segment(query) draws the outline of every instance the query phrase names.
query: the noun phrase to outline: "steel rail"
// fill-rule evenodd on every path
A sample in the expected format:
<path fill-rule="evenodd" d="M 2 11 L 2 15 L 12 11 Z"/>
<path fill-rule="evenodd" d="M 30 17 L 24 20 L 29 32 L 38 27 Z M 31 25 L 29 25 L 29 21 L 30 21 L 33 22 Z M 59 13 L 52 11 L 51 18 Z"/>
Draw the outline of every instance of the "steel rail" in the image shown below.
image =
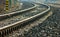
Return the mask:
<path fill-rule="evenodd" d="M 37 7 L 37 5 L 33 4 L 34 6 L 27 9 L 26 9 L 19 11 L 13 12 L 6 14 L 4 14 L 0 15 L 0 20 L 8 17 L 13 16 L 17 14 L 24 13 L 26 11 L 28 11 Z"/>
<path fill-rule="evenodd" d="M 39 17 L 44 15 L 44 14 L 49 12 L 50 10 L 50 6 L 45 5 L 48 9 L 42 12 L 31 17 L 23 20 L 21 21 L 19 21 L 15 23 L 5 26 L 0 28 L 0 35 L 2 36 L 9 33 L 10 32 L 17 29 L 21 27 L 22 24 L 26 23 L 35 19 Z M 44 5 L 43 3 L 42 5 Z"/>

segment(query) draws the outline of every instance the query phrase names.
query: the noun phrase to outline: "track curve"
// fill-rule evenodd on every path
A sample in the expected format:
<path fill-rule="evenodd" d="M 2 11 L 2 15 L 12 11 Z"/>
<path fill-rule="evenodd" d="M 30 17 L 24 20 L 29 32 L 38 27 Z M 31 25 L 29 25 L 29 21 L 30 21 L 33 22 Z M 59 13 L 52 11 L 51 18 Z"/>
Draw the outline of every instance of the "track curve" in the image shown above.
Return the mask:
<path fill-rule="evenodd" d="M 48 9 L 40 13 L 30 17 L 21 21 L 16 22 L 16 23 L 11 24 L 0 28 L 0 36 L 6 35 L 7 34 L 14 30 L 19 29 L 17 28 L 21 27 L 22 24 L 26 23 L 35 19 L 46 14 L 44 13 L 48 13 L 50 11 L 50 7 L 46 5 L 42 4 L 43 5 L 47 7 Z"/>
<path fill-rule="evenodd" d="M 3 20 L 5 18 L 16 15 L 21 13 L 25 13 L 23 12 L 28 11 L 35 8 L 36 7 L 38 6 L 33 4 L 32 3 L 33 7 L 30 7 L 30 8 L 19 11 L 11 12 L 13 13 L 4 14 L 0 15 L 0 20 Z"/>

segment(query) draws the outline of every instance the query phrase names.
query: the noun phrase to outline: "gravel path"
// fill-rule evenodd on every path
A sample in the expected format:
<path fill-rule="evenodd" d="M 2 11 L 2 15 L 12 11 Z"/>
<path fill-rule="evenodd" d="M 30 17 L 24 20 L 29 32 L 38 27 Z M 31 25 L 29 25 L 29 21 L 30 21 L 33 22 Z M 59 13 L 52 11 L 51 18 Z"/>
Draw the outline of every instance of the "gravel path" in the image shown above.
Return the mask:
<path fill-rule="evenodd" d="M 40 24 L 37 25 L 39 26 L 36 26 L 31 29 L 27 32 L 25 32 L 24 37 L 60 37 L 60 9 L 56 8 L 54 8 L 53 11 L 53 15 L 48 18 L 47 20 Z"/>

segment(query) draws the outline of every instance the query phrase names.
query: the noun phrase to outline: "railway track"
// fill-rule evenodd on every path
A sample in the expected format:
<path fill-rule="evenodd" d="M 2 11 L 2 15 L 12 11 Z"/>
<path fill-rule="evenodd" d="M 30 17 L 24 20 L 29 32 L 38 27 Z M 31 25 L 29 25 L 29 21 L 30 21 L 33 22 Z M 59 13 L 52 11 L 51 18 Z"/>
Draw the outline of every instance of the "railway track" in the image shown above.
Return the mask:
<path fill-rule="evenodd" d="M 37 6 L 33 4 L 32 3 L 33 6 L 29 8 L 25 9 L 18 11 L 20 10 L 12 12 L 8 12 L 4 14 L 0 14 L 0 20 L 2 20 L 11 16 L 18 15 L 16 14 L 24 13 L 24 12 L 35 8 Z"/>
<path fill-rule="evenodd" d="M 39 18 L 33 21 L 28 23 L 29 24 L 24 24 L 27 26 L 22 27 L 17 30 L 12 32 L 8 35 L 4 36 L 7 37 L 7 36 L 10 37 L 27 37 L 25 36 L 30 37 L 28 36 L 29 34 L 26 33 L 28 32 L 33 28 L 36 26 L 37 26 L 45 21 L 48 17 L 52 15 L 52 12 L 49 12 L 49 13 L 43 16 L 44 17 L 39 17 Z M 34 28 L 33 30 L 35 31 Z M 32 31 L 32 33 L 33 33 L 33 32 Z M 30 35 L 30 36 L 31 36 L 32 35 Z"/>
<path fill-rule="evenodd" d="M 41 5 L 37 6 L 37 8 L 35 6 L 34 9 L 32 10 L 31 9 L 27 10 L 27 12 L 26 11 L 24 11 L 25 13 L 22 13 L 22 14 L 5 19 L 7 19 L 0 21 L 1 26 L 0 26 L 0 35 L 1 37 L 4 37 L 4 35 L 6 35 L 13 31 L 16 30 L 22 26 L 24 26 L 24 24 L 34 20 L 39 17 L 44 15 L 50 11 L 50 7 L 46 5 L 44 5 L 45 6 L 47 7 L 47 9 L 46 8 L 45 9 L 44 8 L 43 9 L 41 8 L 41 9 L 39 9 L 40 7 L 39 7 Z M 16 20 L 18 20 L 16 21 Z M 6 21 L 8 21 L 6 22 Z M 42 4 L 43 5 L 43 4 Z M 22 11 L 23 12 L 23 11 Z M 5 21 L 5 22 L 4 21 Z M 13 22 L 12 22 L 13 21 Z"/>

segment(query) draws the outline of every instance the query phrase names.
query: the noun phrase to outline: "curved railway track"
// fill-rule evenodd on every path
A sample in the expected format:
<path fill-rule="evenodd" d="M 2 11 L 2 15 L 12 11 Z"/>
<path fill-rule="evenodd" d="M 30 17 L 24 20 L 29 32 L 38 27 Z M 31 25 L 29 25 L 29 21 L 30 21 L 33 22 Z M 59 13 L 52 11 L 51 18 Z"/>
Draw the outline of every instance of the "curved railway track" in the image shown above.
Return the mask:
<path fill-rule="evenodd" d="M 7 37 L 7 36 L 10 37 L 26 37 L 26 36 L 27 35 L 27 37 L 29 37 L 28 35 L 30 34 L 27 34 L 26 33 L 30 31 L 30 30 L 36 26 L 42 25 L 40 24 L 42 23 L 48 19 L 52 14 L 52 12 L 49 12 L 49 13 L 43 16 L 38 18 L 33 21 L 29 22 L 28 24 L 24 24 L 27 26 L 24 26 L 12 32 L 8 35 L 4 36 Z M 38 31 L 36 31 L 33 29 L 36 33 Z M 38 29 L 37 28 L 37 30 L 38 30 Z M 33 33 L 33 32 L 32 31 L 32 33 Z M 34 35 L 35 35 L 35 34 L 34 33 Z M 30 36 L 31 36 L 32 35 L 30 35 Z"/>
<path fill-rule="evenodd" d="M 35 8 L 37 6 L 33 4 L 32 5 L 34 6 L 27 9 L 22 10 L 9 13 L 5 14 L 3 14 L 1 15 L 0 13 L 0 20 L 2 20 L 11 16 L 18 15 L 16 14 L 25 13 L 23 12 L 28 11 Z"/>
<path fill-rule="evenodd" d="M 0 35 L 1 37 L 4 37 L 4 35 L 6 35 L 13 31 L 13 30 L 16 30 L 22 26 L 24 26 L 24 24 L 29 22 L 35 20 L 37 18 L 40 17 L 44 15 L 50 11 L 50 7 L 46 5 L 42 4 L 43 6 L 46 6 L 47 9 L 46 9 L 40 12 L 40 10 L 39 9 L 37 9 L 37 12 L 34 13 L 35 10 L 34 9 L 36 8 L 36 6 L 32 8 L 26 10 L 23 10 L 22 12 L 28 11 L 25 14 L 28 14 L 29 11 L 29 15 L 31 15 L 31 16 L 27 16 L 23 14 L 21 15 L 22 14 L 16 16 L 15 18 L 16 19 L 16 17 L 21 16 L 23 17 L 23 15 L 25 16 L 24 19 L 20 20 L 21 17 L 19 18 L 19 21 L 17 21 L 10 24 L 10 23 L 5 25 L 5 26 L 0 26 Z M 14 17 L 11 18 L 7 18 L 9 20 L 13 18 L 14 19 Z M 5 20 L 0 21 L 1 22 Z M 1 25 L 4 25 L 0 23 Z M 37 6 L 38 8 L 40 7 Z M 15 12 L 15 14 L 17 13 Z M 33 15 L 31 15 L 32 13 Z M 31 11 L 33 11 L 31 12 Z M 9 16 L 8 14 L 7 14 Z M 40 5 L 40 4 L 39 4 Z M 33 9 L 33 10 L 32 10 Z M 38 12 L 39 11 L 39 12 Z M 19 12 L 18 13 L 19 13 Z M 13 15 L 13 14 L 12 14 Z M 27 17 L 27 18 L 26 17 Z M 9 21 L 8 21 L 9 22 Z M 11 22 L 11 21 L 10 22 Z"/>

